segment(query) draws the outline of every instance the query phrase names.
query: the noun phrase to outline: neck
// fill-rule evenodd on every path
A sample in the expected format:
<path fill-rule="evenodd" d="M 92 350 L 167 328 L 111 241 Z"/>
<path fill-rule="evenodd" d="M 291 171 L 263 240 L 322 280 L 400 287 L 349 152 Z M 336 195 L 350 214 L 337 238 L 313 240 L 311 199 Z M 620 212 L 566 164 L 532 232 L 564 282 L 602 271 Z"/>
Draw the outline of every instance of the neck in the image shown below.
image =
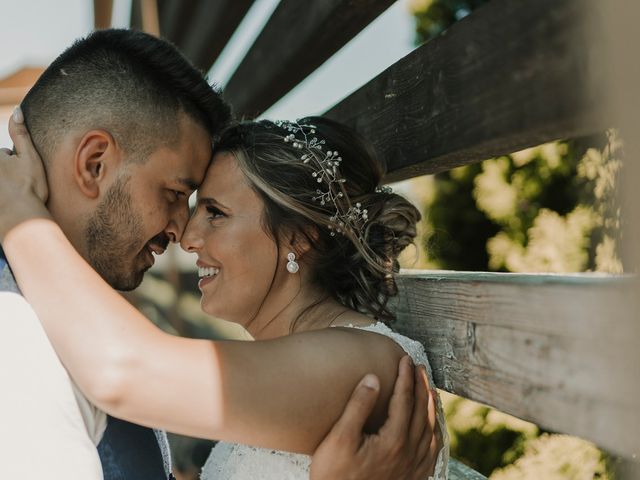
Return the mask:
<path fill-rule="evenodd" d="M 331 298 L 319 288 L 304 288 L 298 284 L 298 288 L 281 289 L 269 295 L 259 312 L 246 328 L 255 340 L 262 340 L 280 337 L 298 332 L 326 328 L 340 315 L 350 310 Z"/>

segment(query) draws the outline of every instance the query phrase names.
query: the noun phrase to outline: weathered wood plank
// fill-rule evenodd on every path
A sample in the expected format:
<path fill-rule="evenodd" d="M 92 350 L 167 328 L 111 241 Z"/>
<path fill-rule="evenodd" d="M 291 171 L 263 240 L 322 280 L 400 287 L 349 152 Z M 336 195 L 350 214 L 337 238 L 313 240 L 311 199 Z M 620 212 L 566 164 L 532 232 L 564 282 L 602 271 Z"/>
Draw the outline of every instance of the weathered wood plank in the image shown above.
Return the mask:
<path fill-rule="evenodd" d="M 597 41 L 602 37 L 591 28 L 590 17 L 592 13 L 586 0 L 538 0 L 530 2 L 516 2 L 509 0 L 494 0 L 453 26 L 442 35 L 412 52 L 327 112 L 328 116 L 352 125 L 373 142 L 388 164 L 389 181 L 437 172 L 511 152 L 552 140 L 593 133 L 610 125 L 600 108 L 605 104 L 606 89 L 603 46 Z"/>
<path fill-rule="evenodd" d="M 200 1 L 191 22 L 189 30 L 184 38 L 178 44 L 185 54 L 192 62 L 197 67 L 204 71 L 208 71 L 254 2 L 254 0 L 217 0 L 215 1 Z"/>
<path fill-rule="evenodd" d="M 253 118 L 268 108 L 324 62 L 392 4 L 395 0 L 328 0 L 309 2 L 302 2 L 298 0 L 282 0 L 225 88 L 224 96 L 233 106 L 237 117 Z"/>
<path fill-rule="evenodd" d="M 638 425 L 632 424 L 639 401 L 635 395 L 637 376 L 632 366 L 640 361 L 637 345 L 640 335 L 640 320 L 637 315 L 637 298 L 633 296 L 636 278 L 592 275 L 557 276 L 553 275 L 446 272 L 407 272 L 399 278 L 401 294 L 397 304 L 398 321 L 395 326 L 397 330 L 421 341 L 427 349 L 436 383 L 440 388 L 495 407 L 502 411 L 536 423 L 550 429 L 587 438 L 614 452 L 629 455 L 639 452 Z"/>

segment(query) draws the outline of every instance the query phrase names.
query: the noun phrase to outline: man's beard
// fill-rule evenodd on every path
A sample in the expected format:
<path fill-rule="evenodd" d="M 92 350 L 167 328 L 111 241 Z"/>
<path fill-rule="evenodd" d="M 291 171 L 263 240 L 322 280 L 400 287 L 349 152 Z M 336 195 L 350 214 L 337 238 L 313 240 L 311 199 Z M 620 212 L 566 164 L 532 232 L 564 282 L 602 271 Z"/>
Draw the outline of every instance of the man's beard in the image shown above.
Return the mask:
<path fill-rule="evenodd" d="M 87 250 L 87 259 L 90 264 L 113 288 L 123 291 L 134 290 L 141 282 L 145 272 L 149 267 L 142 257 L 140 250 L 145 244 L 144 234 L 142 230 L 142 218 L 134 209 L 128 186 L 129 176 L 122 176 L 116 180 L 95 212 L 88 221 L 85 230 L 85 235 Z"/>

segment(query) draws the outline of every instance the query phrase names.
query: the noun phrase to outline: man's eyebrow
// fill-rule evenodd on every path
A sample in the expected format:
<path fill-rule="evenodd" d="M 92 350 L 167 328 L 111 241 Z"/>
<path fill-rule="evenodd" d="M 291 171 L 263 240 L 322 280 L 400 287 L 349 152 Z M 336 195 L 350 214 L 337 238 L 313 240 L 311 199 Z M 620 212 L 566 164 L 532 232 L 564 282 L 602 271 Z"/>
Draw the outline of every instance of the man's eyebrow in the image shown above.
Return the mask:
<path fill-rule="evenodd" d="M 180 184 L 193 191 L 197 190 L 198 186 L 199 186 L 194 180 L 186 178 L 176 178 L 175 181 Z"/>

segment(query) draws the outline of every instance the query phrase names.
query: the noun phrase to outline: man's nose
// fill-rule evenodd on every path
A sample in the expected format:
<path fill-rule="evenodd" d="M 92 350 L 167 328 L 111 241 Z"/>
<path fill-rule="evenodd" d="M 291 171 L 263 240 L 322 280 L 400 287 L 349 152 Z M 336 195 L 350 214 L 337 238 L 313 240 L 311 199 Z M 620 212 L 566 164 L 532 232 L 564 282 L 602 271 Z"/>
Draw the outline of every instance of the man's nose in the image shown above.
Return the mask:
<path fill-rule="evenodd" d="M 165 231 L 172 243 L 176 243 L 180 242 L 187 224 L 189 217 L 189 212 L 188 208 L 177 208 L 173 209 L 171 216 L 167 225 Z"/>

